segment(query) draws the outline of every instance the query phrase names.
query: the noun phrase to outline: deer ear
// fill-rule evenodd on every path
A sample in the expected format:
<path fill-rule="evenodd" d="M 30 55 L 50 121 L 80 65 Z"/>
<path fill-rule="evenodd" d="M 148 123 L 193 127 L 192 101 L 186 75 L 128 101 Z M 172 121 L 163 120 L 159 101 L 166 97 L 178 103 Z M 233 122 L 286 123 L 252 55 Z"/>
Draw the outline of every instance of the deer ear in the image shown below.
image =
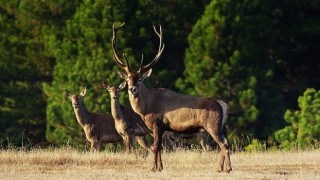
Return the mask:
<path fill-rule="evenodd" d="M 84 89 L 80 94 L 80 96 L 84 97 L 86 94 L 86 86 Z"/>
<path fill-rule="evenodd" d="M 148 71 L 143 73 L 142 76 L 142 80 L 143 80 L 151 76 L 152 72 L 152 68 L 151 67 Z"/>
<path fill-rule="evenodd" d="M 71 93 L 67 90 L 65 90 L 65 95 L 68 97 L 72 96 L 71 95 Z"/>
<path fill-rule="evenodd" d="M 110 86 L 104 81 L 102 81 L 102 85 L 105 89 L 109 90 L 110 88 Z"/>
<path fill-rule="evenodd" d="M 121 90 L 125 88 L 126 86 L 126 81 L 122 82 L 119 86 L 119 90 L 120 88 Z"/>
<path fill-rule="evenodd" d="M 118 71 L 118 75 L 121 76 L 119 77 L 126 80 L 128 77 L 124 72 L 120 71 Z"/>

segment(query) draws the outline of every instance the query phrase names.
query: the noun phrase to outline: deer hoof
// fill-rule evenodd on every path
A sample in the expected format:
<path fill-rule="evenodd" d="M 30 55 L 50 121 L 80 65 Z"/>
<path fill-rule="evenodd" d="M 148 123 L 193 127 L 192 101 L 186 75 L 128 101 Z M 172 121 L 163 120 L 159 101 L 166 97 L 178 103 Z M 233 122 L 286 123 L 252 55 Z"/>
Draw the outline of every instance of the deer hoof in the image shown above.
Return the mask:
<path fill-rule="evenodd" d="M 229 165 L 229 167 L 226 167 L 224 170 L 224 172 L 228 173 L 233 170 L 232 169 Z"/>
<path fill-rule="evenodd" d="M 151 171 L 154 172 L 161 172 L 163 169 L 163 167 L 153 167 Z"/>
<path fill-rule="evenodd" d="M 220 165 L 216 167 L 215 171 L 217 172 L 221 172 L 223 169 Z"/>
<path fill-rule="evenodd" d="M 156 172 L 157 170 L 154 166 L 151 170 L 152 172 Z"/>

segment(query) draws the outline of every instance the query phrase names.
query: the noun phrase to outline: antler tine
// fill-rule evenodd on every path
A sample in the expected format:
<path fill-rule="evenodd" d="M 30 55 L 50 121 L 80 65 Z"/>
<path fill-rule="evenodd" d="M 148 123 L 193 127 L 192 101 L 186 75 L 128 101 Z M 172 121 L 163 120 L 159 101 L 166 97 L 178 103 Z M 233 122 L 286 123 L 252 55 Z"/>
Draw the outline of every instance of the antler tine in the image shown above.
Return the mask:
<path fill-rule="evenodd" d="M 158 51 L 160 51 L 162 40 L 162 28 L 160 24 L 160 33 L 158 33 L 154 25 L 153 24 L 153 28 L 155 32 L 160 39 L 160 42 Z"/>
<path fill-rule="evenodd" d="M 107 83 L 106 82 L 102 80 L 102 85 L 105 89 L 107 87 Z"/>
<path fill-rule="evenodd" d="M 113 29 L 112 46 L 113 53 L 113 57 L 115 61 L 119 66 L 123 68 L 128 72 L 130 72 L 130 68 L 126 57 L 125 56 L 125 54 L 123 54 L 124 59 L 125 58 L 126 64 L 123 63 L 120 59 L 116 50 L 116 34 L 118 30 L 122 28 L 125 24 L 125 22 L 123 23 L 117 28 L 115 28 L 115 22 L 113 25 L 112 29 Z"/>
<path fill-rule="evenodd" d="M 126 67 L 125 68 L 127 72 L 131 72 L 129 64 L 126 56 L 124 52 L 123 55 L 123 56 L 126 62 Z"/>
<path fill-rule="evenodd" d="M 139 68 L 138 72 L 140 73 L 141 71 L 142 73 L 143 67 L 142 68 L 143 64 L 144 59 L 143 56 L 144 58 L 143 53 L 142 55 Z"/>
<path fill-rule="evenodd" d="M 160 28 L 159 33 L 156 29 L 154 25 L 153 26 L 154 30 L 157 35 L 159 38 L 159 45 L 158 52 L 153 60 L 148 64 L 142 67 L 142 68 L 140 67 L 139 71 L 146 71 L 152 67 L 159 59 L 159 58 L 161 55 L 164 49 L 165 45 L 163 44 L 162 37 L 162 28 L 160 24 Z M 142 65 L 143 64 L 139 65 L 142 66 Z"/>

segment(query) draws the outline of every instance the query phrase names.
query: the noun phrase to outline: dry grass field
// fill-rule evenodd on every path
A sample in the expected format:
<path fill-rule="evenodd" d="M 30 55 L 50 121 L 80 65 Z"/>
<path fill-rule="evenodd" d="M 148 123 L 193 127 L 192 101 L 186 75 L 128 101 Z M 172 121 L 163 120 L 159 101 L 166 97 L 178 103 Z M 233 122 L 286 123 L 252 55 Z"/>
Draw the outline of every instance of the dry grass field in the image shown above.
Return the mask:
<path fill-rule="evenodd" d="M 117 153 L 101 152 L 97 153 L 81 152 L 71 149 L 58 149 L 44 150 L 37 149 L 29 151 L 9 150 L 0 150 L 0 179 L 104 179 L 126 179 L 130 180 L 135 179 L 164 179 L 162 180 L 172 179 L 255 179 L 320 179 L 320 151 L 316 150 L 299 152 L 279 152 L 233 153 L 231 157 L 233 168 L 232 173 L 218 173 L 213 171 L 217 158 L 217 152 L 183 151 L 184 150 L 168 153 L 163 153 L 164 171 L 155 173 L 151 172 L 152 158 L 151 154 L 145 156 L 140 153 Z"/>

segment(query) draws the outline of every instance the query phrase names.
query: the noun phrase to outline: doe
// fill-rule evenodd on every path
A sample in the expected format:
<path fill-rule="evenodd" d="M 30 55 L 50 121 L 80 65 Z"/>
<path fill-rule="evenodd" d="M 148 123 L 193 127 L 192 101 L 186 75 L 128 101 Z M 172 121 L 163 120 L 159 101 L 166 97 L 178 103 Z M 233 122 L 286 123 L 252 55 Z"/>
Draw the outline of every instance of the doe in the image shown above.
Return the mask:
<path fill-rule="evenodd" d="M 67 89 L 65 92 L 66 96 L 71 100 L 74 111 L 78 122 L 81 126 L 85 132 L 86 138 L 91 144 L 91 151 L 95 151 L 100 150 L 103 143 L 113 143 L 122 142 L 122 138 L 116 130 L 115 127 L 115 123 L 112 116 L 108 114 L 99 113 L 93 112 L 88 112 L 85 107 L 83 103 L 83 99 L 86 94 L 86 88 L 79 94 L 74 94 L 76 95 L 71 94 Z"/>

